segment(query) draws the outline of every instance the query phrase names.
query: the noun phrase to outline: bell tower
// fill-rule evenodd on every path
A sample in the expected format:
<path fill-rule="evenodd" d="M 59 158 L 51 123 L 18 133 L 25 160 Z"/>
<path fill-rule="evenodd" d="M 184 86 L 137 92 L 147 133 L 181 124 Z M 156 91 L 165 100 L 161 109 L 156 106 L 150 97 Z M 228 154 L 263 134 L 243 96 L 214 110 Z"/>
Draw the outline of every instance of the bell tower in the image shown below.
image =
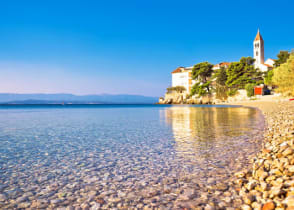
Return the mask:
<path fill-rule="evenodd" d="M 255 64 L 254 62 L 255 68 L 257 68 L 261 65 L 259 64 L 264 64 L 264 42 L 262 37 L 259 31 L 259 28 L 257 34 L 253 43 L 254 47 L 254 54 Z"/>

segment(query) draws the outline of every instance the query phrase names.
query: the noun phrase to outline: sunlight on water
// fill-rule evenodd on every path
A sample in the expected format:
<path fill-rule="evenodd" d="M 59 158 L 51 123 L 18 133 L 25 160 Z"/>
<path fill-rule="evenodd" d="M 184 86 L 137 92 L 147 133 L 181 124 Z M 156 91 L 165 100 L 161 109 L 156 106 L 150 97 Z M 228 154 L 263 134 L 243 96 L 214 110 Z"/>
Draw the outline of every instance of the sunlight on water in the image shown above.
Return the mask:
<path fill-rule="evenodd" d="M 171 208 L 180 196 L 181 190 L 198 186 L 198 192 L 211 183 L 207 181 L 210 177 L 217 181 L 223 181 L 248 164 L 248 158 L 259 150 L 263 127 L 263 119 L 258 110 L 238 107 L 230 108 L 201 106 L 118 106 L 105 106 L 51 107 L 0 108 L 0 139 L 1 143 L 0 154 L 0 194 L 4 196 L 0 204 L 0 208 L 15 208 L 21 205 L 34 206 L 38 200 L 39 208 L 66 206 L 78 206 L 86 202 L 91 206 L 93 202 L 104 208 L 113 208 L 119 206 L 135 207 L 141 204 L 147 205 L 156 196 L 158 206 Z"/>

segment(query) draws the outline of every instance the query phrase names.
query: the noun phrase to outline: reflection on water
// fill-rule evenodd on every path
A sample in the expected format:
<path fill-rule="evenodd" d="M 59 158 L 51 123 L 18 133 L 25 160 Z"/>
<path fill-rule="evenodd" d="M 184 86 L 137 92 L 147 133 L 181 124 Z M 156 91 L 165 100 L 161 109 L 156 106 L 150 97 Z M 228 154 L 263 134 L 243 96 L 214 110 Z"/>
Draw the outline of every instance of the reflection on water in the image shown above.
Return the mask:
<path fill-rule="evenodd" d="M 256 140 L 261 139 L 261 135 L 263 128 L 263 119 L 260 114 L 256 109 L 244 108 L 240 107 L 236 108 L 199 107 L 197 108 L 189 106 L 175 106 L 165 110 L 165 120 L 167 124 L 171 126 L 175 142 L 175 146 L 176 154 L 184 160 L 193 164 L 202 162 L 204 166 L 212 163 L 214 167 L 222 167 L 227 164 L 230 165 L 231 161 L 239 158 L 240 150 L 250 151 L 249 155 L 256 152 L 260 147 L 260 145 L 256 145 Z"/>

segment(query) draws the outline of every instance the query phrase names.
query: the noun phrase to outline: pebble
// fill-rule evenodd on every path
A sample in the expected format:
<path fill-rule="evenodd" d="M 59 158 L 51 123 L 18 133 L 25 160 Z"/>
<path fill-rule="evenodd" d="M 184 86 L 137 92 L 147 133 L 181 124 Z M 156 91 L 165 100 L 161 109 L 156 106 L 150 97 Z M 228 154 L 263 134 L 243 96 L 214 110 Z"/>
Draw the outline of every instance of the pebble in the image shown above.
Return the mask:
<path fill-rule="evenodd" d="M 289 196 L 282 202 L 288 206 L 286 207 L 292 207 L 294 210 L 294 195 L 290 195 L 292 196 Z"/>
<path fill-rule="evenodd" d="M 4 194 L 0 194 L 0 202 L 3 202 L 7 200 L 7 196 Z"/>
<path fill-rule="evenodd" d="M 275 209 L 275 205 L 274 202 L 270 201 L 272 202 L 268 202 L 266 203 L 262 206 L 262 210 L 274 210 Z"/>

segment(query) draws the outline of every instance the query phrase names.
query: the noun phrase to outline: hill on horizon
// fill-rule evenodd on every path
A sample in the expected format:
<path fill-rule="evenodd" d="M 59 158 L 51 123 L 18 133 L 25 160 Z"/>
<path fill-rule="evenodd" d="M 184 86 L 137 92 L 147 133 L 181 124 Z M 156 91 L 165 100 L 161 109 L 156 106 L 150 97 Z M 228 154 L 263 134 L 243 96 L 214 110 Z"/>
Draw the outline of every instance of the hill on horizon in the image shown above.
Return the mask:
<path fill-rule="evenodd" d="M 80 104 L 78 103 L 86 104 L 90 103 L 105 104 L 150 104 L 156 103 L 158 99 L 157 97 L 153 97 L 138 95 L 133 95 L 123 94 L 113 95 L 109 94 L 85 95 L 63 94 L 64 93 L 56 94 L 27 94 L 5 93 L 0 93 L 0 103 L 3 104 L 52 104 L 65 103 L 69 103 Z"/>

